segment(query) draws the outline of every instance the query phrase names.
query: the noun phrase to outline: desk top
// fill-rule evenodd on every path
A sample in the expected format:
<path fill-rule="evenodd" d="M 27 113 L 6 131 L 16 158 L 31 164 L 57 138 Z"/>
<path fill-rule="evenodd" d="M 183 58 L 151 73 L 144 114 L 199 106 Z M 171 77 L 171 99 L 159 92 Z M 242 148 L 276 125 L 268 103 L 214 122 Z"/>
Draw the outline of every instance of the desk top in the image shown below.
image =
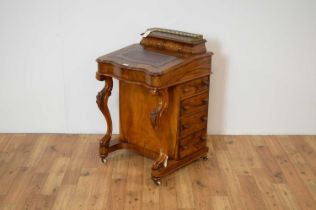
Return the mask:
<path fill-rule="evenodd" d="M 191 56 L 178 54 L 174 53 L 169 53 L 165 51 L 154 50 L 150 49 L 145 49 L 145 47 L 140 44 L 134 44 L 129 46 L 100 57 L 97 60 L 98 63 L 106 63 L 119 66 L 130 70 L 143 71 L 151 75 L 160 75 L 173 68 L 184 64 L 198 58 L 207 56 L 211 55 L 208 53 L 200 55 L 195 55 Z"/>
<path fill-rule="evenodd" d="M 145 50 L 143 46 L 139 44 L 134 44 L 129 46 L 98 58 L 97 61 L 99 63 L 110 63 L 114 65 L 118 65 L 132 70 L 142 70 L 146 71 L 150 74 L 160 74 L 165 70 L 175 65 L 177 65 L 184 61 L 184 59 L 178 56 L 165 54 L 155 51 Z"/>
<path fill-rule="evenodd" d="M 187 39 L 180 38 L 182 39 L 175 40 L 174 35 L 170 38 L 161 36 L 160 30 L 158 34 L 154 33 L 142 39 L 140 44 L 134 44 L 113 52 L 100 57 L 97 60 L 99 67 L 97 74 L 97 79 L 102 80 L 101 76 L 110 76 L 118 79 L 142 84 L 149 87 L 159 87 L 173 84 L 184 78 L 189 77 L 193 78 L 199 76 L 205 76 L 206 74 L 210 74 L 210 65 L 212 53 L 206 51 L 204 38 L 202 41 L 189 43 Z"/>

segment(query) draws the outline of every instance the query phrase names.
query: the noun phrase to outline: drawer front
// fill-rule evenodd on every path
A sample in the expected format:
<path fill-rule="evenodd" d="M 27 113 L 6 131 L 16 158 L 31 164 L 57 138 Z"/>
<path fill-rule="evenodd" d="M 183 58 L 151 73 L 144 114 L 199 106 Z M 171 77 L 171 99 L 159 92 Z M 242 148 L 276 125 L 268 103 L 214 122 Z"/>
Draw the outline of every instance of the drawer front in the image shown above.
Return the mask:
<path fill-rule="evenodd" d="M 207 135 L 206 134 L 206 129 L 204 129 L 199 131 L 198 131 L 184 138 L 180 139 L 179 144 L 179 158 L 182 158 L 193 153 L 202 148 L 206 146 Z"/>
<path fill-rule="evenodd" d="M 209 86 L 209 77 L 207 76 L 205 77 L 199 78 L 183 84 L 180 87 L 180 92 L 181 98 L 186 98 L 191 96 L 202 92 L 208 90 Z"/>
<path fill-rule="evenodd" d="M 179 137 L 181 138 L 193 133 L 194 132 L 202 129 L 207 127 L 207 111 L 204 111 L 187 117 L 182 117 L 184 118 L 180 119 L 180 130 Z"/>
<path fill-rule="evenodd" d="M 199 112 L 205 110 L 207 110 L 208 106 L 208 92 L 189 98 L 185 99 L 181 102 L 181 115 L 191 114 Z"/>

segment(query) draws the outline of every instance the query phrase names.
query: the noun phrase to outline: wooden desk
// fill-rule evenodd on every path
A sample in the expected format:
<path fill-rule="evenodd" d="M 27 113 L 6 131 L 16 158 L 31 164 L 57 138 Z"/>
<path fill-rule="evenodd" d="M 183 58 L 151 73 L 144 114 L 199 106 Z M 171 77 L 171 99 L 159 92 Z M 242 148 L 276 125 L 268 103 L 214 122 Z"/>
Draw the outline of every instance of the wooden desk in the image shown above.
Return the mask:
<path fill-rule="evenodd" d="M 105 81 L 105 87 L 97 94 L 97 103 L 107 122 L 107 130 L 100 142 L 100 158 L 104 163 L 108 154 L 119 149 L 132 149 L 155 160 L 151 169 L 152 178 L 156 184 L 160 184 L 160 178 L 167 175 L 199 158 L 207 158 L 208 147 L 206 145 L 206 136 L 208 109 L 209 87 L 209 78 L 211 71 L 211 61 L 212 53 L 206 52 L 205 41 L 201 35 L 187 33 L 154 28 L 147 31 L 139 44 L 134 44 L 98 58 L 98 70 L 95 77 L 100 81 Z M 107 103 L 113 87 L 112 77 L 119 80 L 120 135 L 118 139 L 112 139 L 112 121 Z"/>

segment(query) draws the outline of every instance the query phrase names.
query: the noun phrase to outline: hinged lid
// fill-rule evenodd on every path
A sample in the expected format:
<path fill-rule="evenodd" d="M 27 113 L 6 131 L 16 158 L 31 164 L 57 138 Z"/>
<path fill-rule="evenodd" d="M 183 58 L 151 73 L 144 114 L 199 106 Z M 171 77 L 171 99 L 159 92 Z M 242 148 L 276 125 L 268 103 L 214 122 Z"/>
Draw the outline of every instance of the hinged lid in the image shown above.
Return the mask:
<path fill-rule="evenodd" d="M 174 30 L 159 28 L 148 28 L 142 35 L 143 37 L 140 44 L 147 48 L 168 51 L 174 53 L 178 53 L 184 55 L 197 54 L 201 54 L 206 52 L 205 43 L 206 41 L 201 34 L 197 34 L 185 32 Z"/>
<path fill-rule="evenodd" d="M 145 32 L 141 34 L 144 38 L 149 37 L 153 37 L 168 40 L 174 41 L 182 43 L 191 44 L 198 44 L 206 42 L 206 41 L 207 40 L 203 39 L 203 35 L 174 30 L 161 28 L 149 28 Z"/>

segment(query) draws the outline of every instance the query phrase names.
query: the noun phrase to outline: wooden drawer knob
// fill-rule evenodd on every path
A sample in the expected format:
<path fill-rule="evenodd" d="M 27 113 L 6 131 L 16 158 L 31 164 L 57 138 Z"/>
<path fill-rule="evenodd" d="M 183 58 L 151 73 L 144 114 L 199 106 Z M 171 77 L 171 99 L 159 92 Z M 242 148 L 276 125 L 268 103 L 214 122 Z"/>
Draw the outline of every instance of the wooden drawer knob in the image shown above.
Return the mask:
<path fill-rule="evenodd" d="M 163 49 L 164 47 L 165 46 L 161 43 L 157 43 L 156 47 L 160 49 Z"/>
<path fill-rule="evenodd" d="M 190 88 L 188 87 L 186 87 L 182 90 L 186 93 L 190 91 Z"/>
<path fill-rule="evenodd" d="M 184 109 L 182 110 L 186 110 L 185 111 L 189 109 L 189 106 L 184 105 L 182 108 Z"/>
<path fill-rule="evenodd" d="M 209 79 L 208 78 L 204 78 L 203 80 L 202 78 L 202 83 L 204 86 L 208 86 L 209 84 Z"/>
<path fill-rule="evenodd" d="M 180 148 L 183 149 L 187 149 L 187 146 L 185 145 L 180 145 Z"/>
<path fill-rule="evenodd" d="M 182 129 L 186 129 L 190 127 L 188 124 L 183 124 L 182 127 Z"/>
<path fill-rule="evenodd" d="M 200 140 L 204 141 L 208 139 L 207 138 L 206 136 L 202 136 L 201 135 Z"/>
<path fill-rule="evenodd" d="M 195 149 L 196 148 L 200 148 L 201 146 L 202 145 L 198 142 L 194 144 Z"/>
<path fill-rule="evenodd" d="M 203 104 L 208 104 L 208 100 L 209 102 L 208 98 L 204 98 L 206 99 L 203 99 L 202 103 L 203 101 Z"/>
<path fill-rule="evenodd" d="M 206 117 L 208 116 L 202 116 L 201 119 L 202 121 L 206 122 L 208 118 Z"/>

